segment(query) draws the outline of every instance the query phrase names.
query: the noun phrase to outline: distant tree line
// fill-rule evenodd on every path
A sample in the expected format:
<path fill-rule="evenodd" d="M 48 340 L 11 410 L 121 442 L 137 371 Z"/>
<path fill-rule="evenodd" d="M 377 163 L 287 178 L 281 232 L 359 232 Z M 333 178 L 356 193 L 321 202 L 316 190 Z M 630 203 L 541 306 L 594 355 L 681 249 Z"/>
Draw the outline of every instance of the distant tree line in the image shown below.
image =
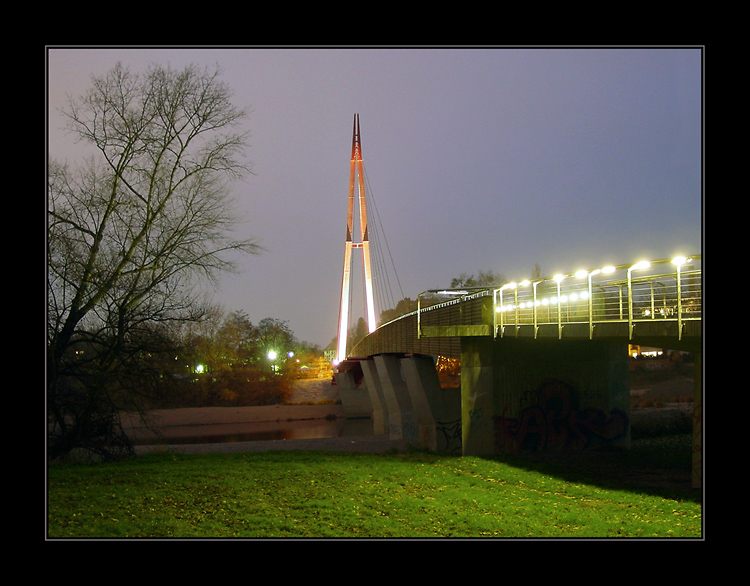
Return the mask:
<path fill-rule="evenodd" d="M 291 389 L 291 380 L 302 377 L 328 375 L 328 365 L 322 357 L 322 350 L 317 346 L 297 340 L 285 321 L 266 317 L 254 325 L 243 311 L 234 311 L 225 316 L 215 308 L 201 323 L 185 324 L 174 332 L 169 354 L 162 354 L 152 362 L 152 367 L 158 370 L 159 382 L 145 402 L 151 408 L 166 408 L 196 406 L 224 406 L 280 404 L 287 400 Z"/>

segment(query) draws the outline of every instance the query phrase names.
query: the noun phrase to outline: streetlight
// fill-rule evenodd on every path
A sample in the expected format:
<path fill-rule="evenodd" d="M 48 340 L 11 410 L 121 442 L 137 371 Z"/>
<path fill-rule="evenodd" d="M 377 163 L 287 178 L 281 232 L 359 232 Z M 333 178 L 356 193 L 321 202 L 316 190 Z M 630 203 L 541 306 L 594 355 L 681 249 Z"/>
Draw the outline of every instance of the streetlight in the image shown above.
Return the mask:
<path fill-rule="evenodd" d="M 537 299 L 537 285 L 544 280 L 537 280 L 532 283 L 533 295 L 533 325 L 534 339 L 537 339 L 538 327 L 538 316 L 537 309 L 540 303 Z"/>
<path fill-rule="evenodd" d="M 553 276 L 553 281 L 555 281 L 557 285 L 557 294 L 558 316 L 558 339 L 562 339 L 562 330 L 561 307 L 561 298 L 560 283 L 565 279 L 565 275 L 558 273 Z"/>
<path fill-rule="evenodd" d="M 496 319 L 496 313 L 500 312 L 500 334 L 502 338 L 504 334 L 504 321 L 503 316 L 505 309 L 503 305 L 503 291 L 506 289 L 517 289 L 517 282 L 511 282 L 506 284 L 505 284 L 498 289 L 495 289 L 493 293 L 496 303 L 496 295 L 499 290 L 500 296 L 500 306 L 496 306 L 496 310 L 493 314 L 493 328 L 496 337 L 497 328 Z"/>
<path fill-rule="evenodd" d="M 271 362 L 271 366 L 272 372 L 276 373 L 278 368 L 279 367 L 275 364 L 276 358 L 277 360 L 278 355 L 277 351 L 273 350 L 269 350 L 267 353 L 267 357 L 270 362 Z"/>
<path fill-rule="evenodd" d="M 672 259 L 672 264 L 676 266 L 677 284 L 677 299 L 678 321 L 678 340 L 681 340 L 682 334 L 682 313 L 681 290 L 681 268 L 684 264 L 689 263 L 691 259 L 681 256 L 677 256 Z"/>
<path fill-rule="evenodd" d="M 637 262 L 629 268 L 627 270 L 627 279 L 628 301 L 628 322 L 629 340 L 632 340 L 633 326 L 633 314 L 632 291 L 632 272 L 636 270 L 642 270 L 650 268 L 650 261 L 642 260 Z"/>
<path fill-rule="evenodd" d="M 593 311 L 592 288 L 592 277 L 601 273 L 603 269 L 596 269 L 593 271 L 589 271 L 582 269 L 575 273 L 576 278 L 587 278 L 588 290 L 588 302 L 589 324 L 589 336 L 590 340 L 593 339 Z"/>
<path fill-rule="evenodd" d="M 593 340 L 593 298 L 592 281 L 593 277 L 599 274 L 611 274 L 615 272 L 616 268 L 612 265 L 607 265 L 601 268 L 592 271 L 588 271 L 585 269 L 580 269 L 575 273 L 575 277 L 580 279 L 587 278 L 589 322 L 589 338 Z"/>
<path fill-rule="evenodd" d="M 528 279 L 524 279 L 515 287 L 514 294 L 515 316 L 515 334 L 518 338 L 518 332 L 520 328 L 519 322 L 520 318 L 518 299 L 518 287 L 527 287 L 531 284 Z"/>

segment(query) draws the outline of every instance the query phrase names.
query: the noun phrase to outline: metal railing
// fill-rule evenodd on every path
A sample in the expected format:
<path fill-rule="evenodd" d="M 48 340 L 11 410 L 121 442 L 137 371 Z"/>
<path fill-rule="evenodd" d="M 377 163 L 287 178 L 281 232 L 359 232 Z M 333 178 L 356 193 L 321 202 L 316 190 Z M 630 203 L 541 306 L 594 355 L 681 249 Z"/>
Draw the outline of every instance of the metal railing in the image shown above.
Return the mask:
<path fill-rule="evenodd" d="M 558 274 L 548 277 L 509 282 L 497 288 L 477 290 L 428 290 L 418 295 L 417 316 L 417 338 L 421 337 L 423 325 L 480 325 L 489 321 L 486 314 L 487 296 L 492 298 L 491 332 L 494 337 L 519 336 L 521 331 L 536 338 L 541 328 L 557 327 L 557 338 L 563 338 L 563 327 L 575 324 L 588 327 L 588 338 L 593 339 L 595 326 L 602 324 L 627 324 L 627 338 L 632 340 L 635 324 L 676 322 L 677 336 L 681 341 L 686 323 L 702 320 L 702 272 L 700 255 L 616 265 L 610 265 L 592 270 L 581 270 L 568 274 Z M 434 302 L 448 296 L 448 301 Z"/>

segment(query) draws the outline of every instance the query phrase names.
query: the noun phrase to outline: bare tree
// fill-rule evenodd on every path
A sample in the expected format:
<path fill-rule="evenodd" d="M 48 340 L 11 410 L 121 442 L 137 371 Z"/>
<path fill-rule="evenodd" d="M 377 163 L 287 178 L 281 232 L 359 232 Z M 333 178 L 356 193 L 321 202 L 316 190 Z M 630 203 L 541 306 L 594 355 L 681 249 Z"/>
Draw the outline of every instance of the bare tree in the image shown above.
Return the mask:
<path fill-rule="evenodd" d="M 225 253 L 232 251 L 258 252 L 259 248 L 252 240 L 233 240 L 228 237 L 234 224 L 228 193 L 228 182 L 249 171 L 241 159 L 246 137 L 236 129 L 244 113 L 231 105 L 229 88 L 218 79 L 218 71 L 202 71 L 192 66 L 180 71 L 155 66 L 140 76 L 119 65 L 93 83 L 87 94 L 70 102 L 65 112 L 73 135 L 95 147 L 98 155 L 77 171 L 50 161 L 49 167 L 48 202 L 48 407 L 53 429 L 50 453 L 64 453 L 81 442 L 81 402 L 107 406 L 113 415 L 118 407 L 111 398 L 112 374 L 122 367 L 122 357 L 145 352 L 144 340 L 153 339 L 154 325 L 200 318 L 202 311 L 195 292 L 198 283 L 232 267 Z"/>

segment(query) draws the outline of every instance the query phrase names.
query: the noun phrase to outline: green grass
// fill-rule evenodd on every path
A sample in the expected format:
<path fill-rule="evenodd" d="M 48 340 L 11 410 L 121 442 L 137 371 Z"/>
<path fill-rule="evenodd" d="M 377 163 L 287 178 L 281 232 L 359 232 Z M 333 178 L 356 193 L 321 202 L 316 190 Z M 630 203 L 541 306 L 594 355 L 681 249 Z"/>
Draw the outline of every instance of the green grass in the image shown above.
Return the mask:
<path fill-rule="evenodd" d="M 150 455 L 113 463 L 50 465 L 48 472 L 48 537 L 159 537 L 371 537 L 701 537 L 701 514 L 698 492 L 680 484 L 646 481 L 635 473 L 644 466 L 639 457 L 649 455 L 648 470 L 668 473 L 676 465 L 682 471 L 685 447 L 652 440 L 628 452 L 562 459 L 549 457 L 523 460 L 446 457 L 423 453 L 377 455 L 308 453 L 304 452 L 192 455 Z"/>

